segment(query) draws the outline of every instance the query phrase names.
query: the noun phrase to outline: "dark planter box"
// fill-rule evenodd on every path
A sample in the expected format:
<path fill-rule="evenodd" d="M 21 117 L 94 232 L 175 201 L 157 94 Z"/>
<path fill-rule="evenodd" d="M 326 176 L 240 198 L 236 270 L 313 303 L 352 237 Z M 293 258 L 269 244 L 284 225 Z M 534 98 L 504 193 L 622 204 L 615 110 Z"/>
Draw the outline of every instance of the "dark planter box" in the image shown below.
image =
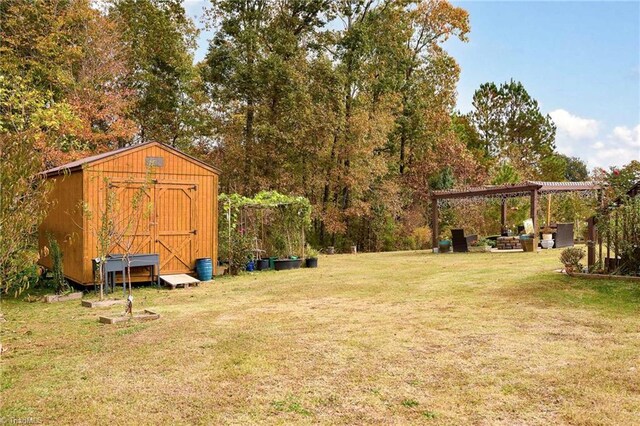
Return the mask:
<path fill-rule="evenodd" d="M 275 270 L 283 270 L 296 269 L 300 268 L 302 261 L 301 259 L 280 259 L 274 261 Z"/>
<path fill-rule="evenodd" d="M 318 264 L 318 258 L 306 258 L 305 260 L 305 264 L 307 268 L 317 268 Z"/>
<path fill-rule="evenodd" d="M 269 259 L 260 259 L 255 261 L 256 266 L 256 270 L 260 271 L 263 270 L 268 270 L 269 268 Z"/>

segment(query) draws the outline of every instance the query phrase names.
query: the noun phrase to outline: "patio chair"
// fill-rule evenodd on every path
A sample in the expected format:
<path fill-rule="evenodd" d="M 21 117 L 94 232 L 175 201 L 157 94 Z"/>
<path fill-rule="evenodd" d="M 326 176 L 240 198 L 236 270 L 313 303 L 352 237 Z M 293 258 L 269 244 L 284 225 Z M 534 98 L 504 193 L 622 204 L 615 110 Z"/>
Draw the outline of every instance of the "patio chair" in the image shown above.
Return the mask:
<path fill-rule="evenodd" d="M 478 237 L 477 235 L 473 235 L 465 236 L 463 229 L 451 229 L 452 237 L 453 252 L 468 252 L 468 246 L 475 241 L 477 241 Z"/>
<path fill-rule="evenodd" d="M 557 226 L 555 238 L 555 248 L 572 247 L 574 244 L 574 223 L 558 223 Z"/>

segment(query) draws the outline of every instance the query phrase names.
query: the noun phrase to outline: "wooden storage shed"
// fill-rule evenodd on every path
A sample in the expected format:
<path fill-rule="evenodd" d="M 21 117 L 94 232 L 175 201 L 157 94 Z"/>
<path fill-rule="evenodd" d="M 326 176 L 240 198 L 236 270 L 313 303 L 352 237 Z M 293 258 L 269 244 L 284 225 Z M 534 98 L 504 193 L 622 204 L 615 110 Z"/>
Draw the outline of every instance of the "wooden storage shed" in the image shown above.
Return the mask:
<path fill-rule="evenodd" d="M 135 226 L 127 226 L 127 237 L 131 244 L 131 253 L 159 253 L 161 274 L 194 273 L 196 258 L 213 258 L 215 268 L 217 258 L 218 170 L 207 164 L 166 145 L 150 142 L 120 149 L 86 158 L 43 172 L 52 185 L 50 196 L 52 205 L 39 229 L 39 245 L 41 249 L 48 244 L 48 234 L 53 235 L 59 243 L 64 257 L 64 272 L 68 279 L 79 284 L 91 285 L 95 282 L 92 259 L 98 256 L 98 239 L 97 234 L 110 190 L 117 209 L 115 215 L 121 218 L 136 214 Z M 40 259 L 41 266 L 51 268 L 51 259 L 49 255 Z M 123 253 L 122 245 L 115 244 L 109 254 Z M 141 200 L 136 213 L 132 211 L 132 199 Z M 139 280 L 149 279 L 147 272 L 140 274 Z"/>

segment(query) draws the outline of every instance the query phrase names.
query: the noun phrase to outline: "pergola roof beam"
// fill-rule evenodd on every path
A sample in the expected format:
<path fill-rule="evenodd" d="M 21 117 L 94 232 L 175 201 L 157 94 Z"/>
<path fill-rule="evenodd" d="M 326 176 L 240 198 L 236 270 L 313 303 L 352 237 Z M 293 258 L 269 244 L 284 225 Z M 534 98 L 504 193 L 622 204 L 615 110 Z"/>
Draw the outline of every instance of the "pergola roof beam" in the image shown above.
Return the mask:
<path fill-rule="evenodd" d="M 494 185 L 472 188 L 456 190 L 431 191 L 431 199 L 445 199 L 466 198 L 482 196 L 488 197 L 516 193 L 524 193 L 534 191 L 545 193 L 583 191 L 596 190 L 601 189 L 600 185 L 593 182 L 555 182 L 533 181 L 528 181 L 523 183 L 506 185 Z"/>
<path fill-rule="evenodd" d="M 491 186 L 472 188 L 465 190 L 454 190 L 432 191 L 431 196 L 432 199 L 446 199 L 463 198 L 479 196 L 492 196 L 504 194 L 517 193 L 539 190 L 541 185 L 521 184 L 516 185 L 500 186 Z"/>

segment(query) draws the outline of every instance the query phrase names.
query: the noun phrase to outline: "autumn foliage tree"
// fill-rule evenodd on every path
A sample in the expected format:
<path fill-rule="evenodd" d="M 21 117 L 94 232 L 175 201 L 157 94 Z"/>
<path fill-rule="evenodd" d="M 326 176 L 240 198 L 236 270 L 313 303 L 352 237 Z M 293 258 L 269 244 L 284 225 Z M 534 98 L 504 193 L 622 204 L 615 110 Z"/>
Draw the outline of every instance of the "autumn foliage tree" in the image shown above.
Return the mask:
<path fill-rule="evenodd" d="M 0 293 L 6 293 L 13 290 L 16 294 L 27 288 L 33 276 L 33 267 L 39 256 L 32 237 L 43 217 L 48 204 L 46 200 L 47 188 L 45 180 L 37 174 L 42 170 L 43 158 L 34 154 L 34 148 L 42 146 L 47 135 L 38 125 L 44 112 L 44 100 L 37 91 L 30 89 L 20 80 L 10 82 L 0 75 Z"/>
<path fill-rule="evenodd" d="M 365 248 L 380 248 L 378 233 L 385 232 L 394 235 L 405 232 L 403 221 L 407 209 L 421 212 L 409 215 L 413 222 L 421 222 L 426 211 L 422 202 L 430 188 L 422 184 L 447 165 L 468 176 L 478 176 L 473 156 L 464 154 L 466 147 L 458 141 L 450 125 L 459 70 L 455 60 L 443 50 L 442 43 L 452 36 L 465 40 L 469 28 L 467 12 L 444 1 L 342 1 L 278 2 L 221 0 L 213 2 L 208 15 L 215 32 L 202 71 L 213 106 L 221 119 L 219 147 L 225 190 L 249 194 L 263 188 L 302 193 L 314 203 L 317 243 L 337 245 L 358 244 Z"/>
<path fill-rule="evenodd" d="M 127 118 L 129 102 L 129 92 L 122 84 L 122 78 L 125 73 L 123 59 L 126 46 L 122 45 L 114 23 L 108 20 L 86 0 L 53 1 L 47 0 L 28 1 L 24 0 L 9 0 L 1 4 L 2 25 L 0 29 L 0 71 L 5 78 L 20 82 L 37 94 L 44 104 L 37 120 L 32 123 L 45 131 L 46 137 L 39 149 L 46 167 L 54 166 L 92 152 L 109 150 L 130 139 L 135 132 L 135 124 Z"/>
<path fill-rule="evenodd" d="M 460 186 L 528 179 L 578 180 L 587 177 L 585 164 L 554 152 L 555 126 L 520 82 L 484 83 L 475 94 L 471 113 L 463 114 L 454 110 L 460 66 L 445 49 L 447 40 L 467 41 L 472 35 L 467 11 L 445 0 L 212 0 L 202 17 L 212 34 L 204 60 L 193 64 L 198 30 L 180 0 L 109 0 L 95 4 L 86 0 L 7 0 L 0 3 L 0 86 L 3 91 L 2 122 L 20 123 L 28 150 L 37 154 L 40 169 L 130 144 L 154 140 L 172 145 L 221 168 L 221 191 L 251 196 L 264 189 L 305 196 L 313 205 L 313 231 L 308 237 L 314 245 L 345 247 L 356 244 L 363 250 L 397 249 L 423 246 L 430 208 L 429 193 L 445 181 Z"/>
<path fill-rule="evenodd" d="M 187 149 L 195 132 L 195 124 L 201 112 L 198 94 L 199 84 L 196 71 L 194 67 L 192 53 L 195 47 L 196 27 L 188 17 L 180 1 L 176 0 L 163 1 L 157 0 L 113 0 L 109 5 L 108 16 L 114 23 L 123 45 L 126 49 L 123 60 L 127 72 L 123 75 L 124 87 L 132 93 L 133 100 L 129 115 L 138 125 L 135 141 L 145 142 L 152 140 Z"/>

